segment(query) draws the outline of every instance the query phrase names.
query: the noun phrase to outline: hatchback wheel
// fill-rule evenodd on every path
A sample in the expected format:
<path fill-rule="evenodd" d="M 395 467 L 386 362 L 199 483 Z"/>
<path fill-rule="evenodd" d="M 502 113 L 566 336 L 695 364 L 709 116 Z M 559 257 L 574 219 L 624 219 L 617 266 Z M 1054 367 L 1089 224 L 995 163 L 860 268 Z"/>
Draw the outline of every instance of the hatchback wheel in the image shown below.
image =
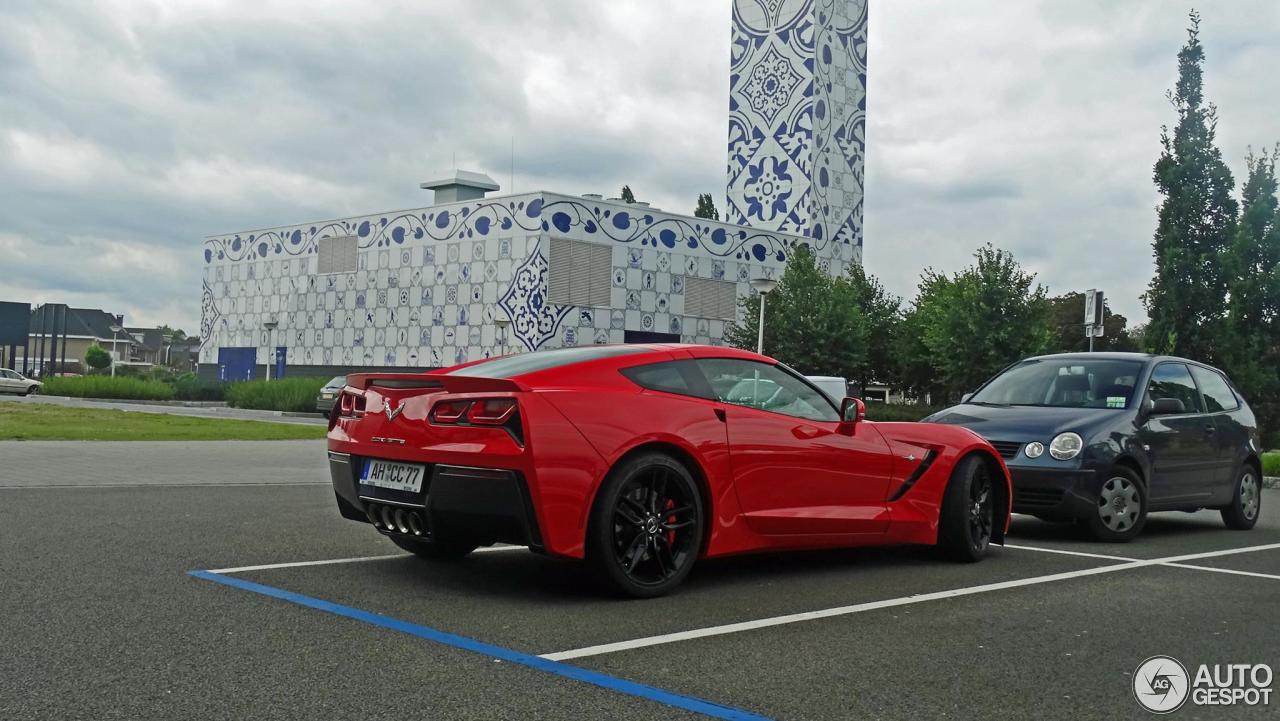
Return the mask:
<path fill-rule="evenodd" d="M 1147 502 L 1145 489 L 1139 479 L 1126 468 L 1114 468 L 1102 484 L 1095 502 L 1097 511 L 1085 520 L 1092 535 L 1096 540 L 1111 542 L 1127 542 L 1136 537 L 1145 524 L 1147 513 Z"/>
<path fill-rule="evenodd" d="M 612 589 L 625 595 L 648 598 L 666 594 L 687 576 L 701 550 L 703 506 L 696 482 L 683 464 L 668 455 L 654 452 L 642 454 L 626 461 L 612 471 L 603 485 L 593 508 L 588 540 L 588 557 Z"/>
<path fill-rule="evenodd" d="M 1247 465 L 1242 469 L 1237 482 L 1235 492 L 1232 502 L 1220 510 L 1226 527 L 1237 530 L 1248 530 L 1253 528 L 1256 524 L 1260 514 L 1261 496 L 1261 488 L 1256 471 L 1253 467 Z"/>
<path fill-rule="evenodd" d="M 984 556 L 992 540 L 995 516 L 995 503 L 997 496 L 992 476 L 987 466 L 979 456 L 971 455 L 960 462 L 953 471 L 945 492 L 939 530 L 938 546 L 942 553 L 951 559 L 963 562 L 976 562 Z"/>

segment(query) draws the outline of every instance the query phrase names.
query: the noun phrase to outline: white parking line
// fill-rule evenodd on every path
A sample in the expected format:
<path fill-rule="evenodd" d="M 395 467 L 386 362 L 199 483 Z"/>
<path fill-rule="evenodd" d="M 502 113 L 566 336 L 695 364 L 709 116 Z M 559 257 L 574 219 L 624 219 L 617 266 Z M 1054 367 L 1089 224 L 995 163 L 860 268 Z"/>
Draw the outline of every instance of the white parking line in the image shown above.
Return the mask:
<path fill-rule="evenodd" d="M 409 558 L 412 554 L 390 554 L 375 556 L 332 559 L 268 564 L 216 569 L 209 569 L 207 573 L 222 574 L 230 574 L 277 569 L 355 563 L 394 559 Z M 511 551 L 518 550 L 526 550 L 525 546 L 496 545 L 496 546 L 477 548 L 474 553 Z"/>
<path fill-rule="evenodd" d="M 1136 560 L 1074 571 L 994 583 L 814 611 L 805 612 L 666 634 L 545 654 L 541 658 L 561 661 L 653 646 L 681 641 L 735 633 L 769 627 L 847 615 L 868 611 L 1028 586 L 1190 560 L 1280 548 L 1280 542 L 1258 546 L 1144 560 Z M 1046 550 L 1032 547 L 1019 547 L 1031 550 Z"/>
<path fill-rule="evenodd" d="M 1263 573 L 1216 567 L 1210 567 L 1179 563 L 1167 563 L 1162 565 L 1172 567 L 1237 575 L 1252 577 L 1280 580 L 1280 575 Z"/>
<path fill-rule="evenodd" d="M 1280 580 L 1280 575 L 1269 574 L 1214 567 L 1201 566 L 1174 562 L 1165 562 L 1157 565 L 1169 567 L 1174 567 L 1187 569 L 1256 577 Z M 1005 548 L 1078 556 L 1121 561 L 1134 561 L 1141 560 L 1135 558 L 1078 552 L 1052 548 L 1031 546 L 1005 545 Z"/>
<path fill-rule="evenodd" d="M 1141 560 L 1136 558 L 1081 552 L 1054 548 L 1005 544 L 1001 547 L 1003 548 L 1034 551 L 1073 556 L 1122 561 L 1132 561 Z"/>

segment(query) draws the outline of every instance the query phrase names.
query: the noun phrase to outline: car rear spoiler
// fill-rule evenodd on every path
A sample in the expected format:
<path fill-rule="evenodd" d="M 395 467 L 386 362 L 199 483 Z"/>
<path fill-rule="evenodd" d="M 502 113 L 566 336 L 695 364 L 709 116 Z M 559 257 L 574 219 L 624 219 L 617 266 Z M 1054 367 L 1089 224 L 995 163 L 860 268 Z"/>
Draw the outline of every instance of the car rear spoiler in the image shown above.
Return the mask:
<path fill-rule="evenodd" d="M 347 376 L 347 386 L 363 391 L 370 387 L 379 387 L 397 389 L 439 389 L 453 393 L 496 392 L 516 392 L 528 390 L 526 386 L 512 379 L 465 376 L 457 376 L 446 374 L 420 373 L 360 373 Z"/>

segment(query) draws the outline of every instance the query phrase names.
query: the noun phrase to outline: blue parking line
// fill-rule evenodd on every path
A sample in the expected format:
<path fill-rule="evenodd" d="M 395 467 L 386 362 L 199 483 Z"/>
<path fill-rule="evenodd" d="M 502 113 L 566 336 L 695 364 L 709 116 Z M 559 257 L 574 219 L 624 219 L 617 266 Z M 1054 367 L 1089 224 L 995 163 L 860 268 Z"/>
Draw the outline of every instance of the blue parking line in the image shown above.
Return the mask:
<path fill-rule="evenodd" d="M 410 635 L 475 653 L 542 671 L 621 693 L 641 698 L 715 718 L 733 721 L 771 721 L 766 717 L 730 706 L 672 692 L 529 654 L 352 607 L 237 578 L 202 570 L 188 571 L 191 576 L 259 594 Z"/>

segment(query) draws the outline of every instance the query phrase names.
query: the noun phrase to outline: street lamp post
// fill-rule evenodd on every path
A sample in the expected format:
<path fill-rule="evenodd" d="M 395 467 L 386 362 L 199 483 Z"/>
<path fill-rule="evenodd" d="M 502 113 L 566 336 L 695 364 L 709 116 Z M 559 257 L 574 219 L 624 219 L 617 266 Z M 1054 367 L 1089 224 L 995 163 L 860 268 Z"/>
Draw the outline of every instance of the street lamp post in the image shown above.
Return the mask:
<path fill-rule="evenodd" d="M 760 302 L 758 332 L 757 353 L 763 354 L 764 325 L 765 311 L 765 296 L 776 288 L 778 282 L 772 278 L 763 277 L 750 280 L 751 285 L 760 295 Z"/>
<path fill-rule="evenodd" d="M 506 334 L 511 322 L 508 318 L 499 318 L 494 321 L 497 328 L 498 334 L 499 347 L 500 351 L 499 355 L 505 355 Z"/>
<path fill-rule="evenodd" d="M 118 353 L 117 347 L 118 333 L 122 330 L 122 326 L 118 324 L 113 324 L 108 327 L 113 333 L 112 346 L 111 371 L 111 376 L 115 378 L 116 372 L 116 357 Z"/>
<path fill-rule="evenodd" d="M 266 380 L 268 383 L 271 379 L 271 369 L 275 360 L 272 348 L 273 330 L 278 327 L 278 321 L 271 319 L 263 322 L 263 327 L 267 332 L 268 354 L 268 359 L 266 365 Z"/>

